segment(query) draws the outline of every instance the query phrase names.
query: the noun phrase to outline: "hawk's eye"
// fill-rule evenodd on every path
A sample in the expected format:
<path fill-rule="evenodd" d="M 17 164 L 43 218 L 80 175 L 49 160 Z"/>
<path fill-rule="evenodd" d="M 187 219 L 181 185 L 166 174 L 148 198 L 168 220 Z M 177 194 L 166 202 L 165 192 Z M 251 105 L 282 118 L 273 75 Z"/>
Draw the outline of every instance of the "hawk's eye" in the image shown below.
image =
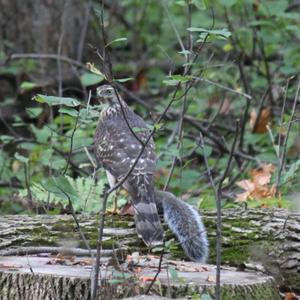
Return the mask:
<path fill-rule="evenodd" d="M 112 89 L 108 89 L 106 92 L 107 97 L 108 96 L 110 96 L 114 93 L 112 93 Z"/>

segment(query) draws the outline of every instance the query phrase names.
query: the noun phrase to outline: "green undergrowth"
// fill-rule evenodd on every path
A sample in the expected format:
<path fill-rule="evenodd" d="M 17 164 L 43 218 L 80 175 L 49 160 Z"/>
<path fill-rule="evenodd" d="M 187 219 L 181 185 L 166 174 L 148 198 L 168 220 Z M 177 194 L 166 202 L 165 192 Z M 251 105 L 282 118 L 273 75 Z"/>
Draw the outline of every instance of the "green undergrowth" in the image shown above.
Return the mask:
<path fill-rule="evenodd" d="M 272 197 L 273 198 L 256 199 L 252 199 L 245 202 L 241 202 L 224 199 L 222 199 L 222 209 L 241 208 L 250 208 L 248 209 L 255 208 L 292 208 L 292 203 L 287 197 L 283 197 L 279 200 L 278 198 Z M 216 210 L 216 201 L 214 195 L 210 192 L 206 192 L 208 193 L 203 194 L 198 198 L 193 199 L 187 201 L 196 206 L 197 200 L 198 202 L 199 209 Z"/>

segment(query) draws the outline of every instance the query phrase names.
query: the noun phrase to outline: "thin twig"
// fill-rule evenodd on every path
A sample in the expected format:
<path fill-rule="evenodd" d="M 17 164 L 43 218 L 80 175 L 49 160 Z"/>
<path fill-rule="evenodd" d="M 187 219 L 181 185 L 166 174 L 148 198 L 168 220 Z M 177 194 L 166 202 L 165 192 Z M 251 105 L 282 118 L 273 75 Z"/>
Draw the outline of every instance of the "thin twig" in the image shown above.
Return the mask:
<path fill-rule="evenodd" d="M 279 148 L 278 151 L 278 158 L 279 158 L 281 151 L 282 136 L 282 132 L 284 120 L 284 116 L 286 104 L 287 97 L 290 80 L 294 77 L 289 77 L 287 81 L 285 87 L 285 91 L 283 101 L 280 118 L 280 125 L 278 139 L 278 143 L 277 143 Z"/>
<path fill-rule="evenodd" d="M 231 35 L 230 39 L 231 39 L 233 47 L 237 55 L 239 53 L 238 64 L 241 80 L 243 84 L 245 92 L 247 95 L 251 95 L 251 87 L 245 73 L 244 68 L 244 60 L 246 56 L 247 55 L 243 45 L 240 41 L 237 35 Z M 244 144 L 244 137 L 248 115 L 249 110 L 250 106 L 250 102 L 251 98 L 246 98 L 246 107 L 245 107 L 243 116 L 241 120 L 241 127 L 239 145 L 239 150 L 242 151 Z M 235 30 L 229 17 L 227 9 L 225 7 L 224 11 L 225 19 L 231 32 L 235 33 Z M 238 50 L 240 49 L 241 51 Z"/>
<path fill-rule="evenodd" d="M 202 81 L 208 83 L 225 90 L 232 93 L 242 96 L 247 99 L 250 100 L 252 99 L 252 96 L 247 93 L 244 93 L 233 89 L 225 86 L 221 84 L 210 80 L 202 77 L 193 76 L 191 77 L 197 81 Z"/>
<path fill-rule="evenodd" d="M 298 101 L 299 94 L 300 90 L 300 79 L 298 82 L 296 93 L 294 99 L 292 110 L 289 122 L 288 121 L 288 126 L 286 134 L 284 140 L 282 148 L 281 155 L 279 161 L 278 171 L 276 181 L 276 194 L 278 197 L 279 191 L 279 187 L 281 175 L 283 168 L 286 156 L 287 145 L 288 139 L 292 125 L 295 114 Z"/>
<path fill-rule="evenodd" d="M 158 269 L 154 277 L 148 287 L 145 293 L 146 296 L 150 291 L 157 278 L 161 271 L 162 267 L 163 258 L 165 247 L 165 241 L 164 239 L 162 246 L 162 248 L 159 261 Z"/>
<path fill-rule="evenodd" d="M 134 131 L 132 127 L 130 125 L 126 115 L 125 110 L 123 106 L 122 102 L 120 98 L 117 90 L 113 83 L 114 82 L 110 82 L 110 85 L 111 83 L 113 87 L 118 101 L 121 108 L 121 112 L 123 116 L 123 120 L 124 119 L 127 126 L 131 133 L 139 143 L 140 143 L 143 147 L 144 143 L 137 135 Z"/>
<path fill-rule="evenodd" d="M 155 123 L 152 130 L 143 145 L 131 168 L 128 171 L 123 178 L 119 180 L 116 184 L 104 193 L 103 202 L 101 213 L 101 219 L 99 227 L 97 245 L 97 255 L 96 260 L 94 266 L 94 274 L 92 279 L 91 290 L 92 300 L 95 300 L 97 295 L 97 285 L 99 273 L 100 260 L 101 254 L 101 249 L 103 234 L 105 215 L 108 197 L 111 193 L 120 187 L 127 179 L 130 175 L 134 169 L 137 163 L 141 157 L 147 145 L 155 133 L 157 129 L 157 125 L 161 122 L 167 113 L 169 109 L 175 100 L 180 84 L 178 84 L 174 92 L 173 96 L 165 108 L 163 112 L 158 118 Z"/>
<path fill-rule="evenodd" d="M 127 21 L 124 16 L 126 15 L 124 12 L 124 7 L 120 6 L 118 6 L 118 2 L 113 2 L 109 0 L 105 1 L 106 0 L 102 0 L 104 7 L 110 10 L 112 16 L 113 15 L 130 33 L 132 30 L 132 24 Z"/>
<path fill-rule="evenodd" d="M 194 84 L 194 80 L 185 82 L 185 87 L 183 95 L 182 94 L 183 99 L 178 126 L 178 136 L 177 149 L 181 150 L 182 144 L 183 125 L 184 117 L 188 107 L 187 102 L 187 96 L 188 92 Z M 193 45 L 192 42 L 192 34 L 193 33 L 189 32 L 188 37 L 188 46 L 190 53 L 189 55 L 185 55 L 186 59 L 186 62 L 183 73 L 183 76 L 190 74 L 192 70 L 192 66 L 197 62 L 200 53 L 209 35 L 206 36 L 202 44 L 198 48 L 190 65 L 190 55 L 192 52 Z M 181 163 L 181 159 L 174 155 L 172 162 L 167 178 L 166 182 L 163 189 L 164 191 L 167 189 L 175 169 L 176 162 L 178 159 Z M 188 5 L 188 27 L 191 27 L 192 17 L 191 2 Z M 176 94 L 180 87 L 181 87 L 181 83 L 179 82 L 176 87 L 175 94 L 173 95 L 174 99 L 178 100 L 182 98 L 176 99 Z M 182 42 L 180 38 L 178 38 L 178 42 L 182 45 L 183 50 L 185 50 Z M 211 27 L 214 28 L 214 15 L 212 12 L 213 18 L 213 22 Z M 204 69 L 200 71 L 200 75 L 204 70 Z M 173 29 L 176 30 L 175 25 Z M 166 5 L 165 7 L 168 13 Z M 177 31 L 175 31 L 176 35 Z"/>
<path fill-rule="evenodd" d="M 256 36 L 258 40 L 258 45 L 262 55 L 264 64 L 265 66 L 266 73 L 266 77 L 270 91 L 269 96 L 270 96 L 270 100 L 271 108 L 274 103 L 272 87 L 273 87 L 271 72 L 265 49 L 264 41 L 260 35 L 256 35 Z M 253 27 L 253 30 L 256 30 L 256 27 Z"/>
<path fill-rule="evenodd" d="M 206 130 L 209 130 L 210 128 L 213 124 L 217 118 L 220 114 L 224 106 L 225 100 L 227 99 L 226 96 L 226 92 L 225 92 L 220 103 L 216 112 L 210 119 L 208 122 L 207 127 L 206 125 Z"/>
<path fill-rule="evenodd" d="M 173 21 L 170 15 L 169 10 L 167 6 L 166 1 L 163 0 L 162 3 L 163 7 L 166 12 L 167 17 L 170 24 L 176 36 L 176 37 L 181 49 L 183 52 L 186 58 L 187 61 L 187 58 L 188 60 L 187 55 L 185 52 L 186 49 L 185 48 L 183 42 Z"/>
<path fill-rule="evenodd" d="M 203 149 L 204 156 L 204 160 L 206 167 L 209 180 L 214 192 L 216 200 L 217 212 L 217 228 L 216 257 L 216 263 L 217 267 L 216 278 L 216 300 L 220 300 L 220 283 L 221 285 L 220 276 L 221 264 L 222 230 L 222 220 L 221 211 L 222 193 L 223 183 L 227 176 L 231 167 L 232 160 L 234 156 L 236 144 L 238 139 L 239 133 L 239 126 L 240 124 L 238 120 L 236 123 L 236 132 L 233 143 L 231 148 L 227 165 L 225 170 L 217 186 L 212 176 L 206 155 L 205 154 L 205 146 L 203 137 L 200 132 L 200 144 Z"/>
<path fill-rule="evenodd" d="M 30 185 L 29 172 L 30 174 L 29 167 L 29 161 L 28 163 L 24 163 L 24 170 L 25 184 L 27 191 L 27 195 L 29 200 L 29 204 L 32 209 L 33 203 L 33 199 L 31 190 Z"/>
<path fill-rule="evenodd" d="M 178 151 L 182 150 L 183 130 L 184 116 L 186 112 L 187 108 L 187 96 L 189 88 L 189 82 L 185 83 L 185 91 L 181 107 L 180 116 L 178 123 L 177 132 L 178 137 L 177 144 L 176 148 L 177 146 Z M 191 68 L 188 68 L 191 56 L 193 46 L 192 39 L 192 32 L 189 31 L 187 39 L 188 39 L 187 47 L 190 53 L 186 55 L 186 63 L 184 69 L 184 76 L 189 74 L 191 72 Z M 176 161 L 179 160 L 180 166 L 180 170 L 182 170 L 182 159 L 183 158 L 174 156 L 173 159 L 171 167 L 163 190 L 167 189 L 175 169 Z M 188 2 L 188 13 L 187 17 L 188 21 L 187 28 L 191 28 L 192 16 L 192 4 Z M 174 30 L 176 29 L 174 25 Z M 179 42 L 181 41 L 179 38 Z M 184 48 L 183 46 L 183 50 L 185 50 Z"/>
<path fill-rule="evenodd" d="M 123 85 L 117 82 L 115 82 L 116 87 L 124 93 L 131 98 L 136 102 L 142 105 L 146 108 L 149 109 L 153 109 L 153 106 L 147 102 L 142 99 L 134 93 L 133 93 L 129 90 Z"/>
<path fill-rule="evenodd" d="M 243 115 L 241 125 L 241 131 L 239 145 L 239 150 L 242 150 L 244 145 L 244 136 L 246 128 L 247 120 L 250 107 L 250 99 L 248 98 L 246 98 L 246 104 Z M 243 83 L 245 91 L 248 95 L 250 92 L 250 87 L 248 79 L 246 77 L 244 70 L 244 57 L 242 54 L 240 59 L 238 63 L 241 79 Z"/>
<path fill-rule="evenodd" d="M 57 52 L 57 57 L 59 58 L 61 56 L 63 41 L 65 33 L 65 25 L 66 13 L 69 2 L 69 0 L 65 0 L 64 2 L 63 11 L 61 18 L 61 32 L 59 38 Z M 59 97 L 62 97 L 62 77 L 61 60 L 59 59 L 57 59 L 58 77 L 58 93 Z"/>
<path fill-rule="evenodd" d="M 220 181 L 218 185 L 217 202 L 217 229 L 216 252 L 216 262 L 217 266 L 216 279 L 216 300 L 220 300 L 221 298 L 221 263 L 221 258 L 222 236 L 222 214 L 221 216 L 222 189 L 223 183 L 227 176 L 228 176 L 230 168 L 231 168 L 231 163 L 234 156 L 235 149 L 239 134 L 240 130 L 240 123 L 238 120 L 236 123 L 236 133 L 234 139 L 229 156 L 228 162 L 226 168 Z"/>
<path fill-rule="evenodd" d="M 79 222 L 76 216 L 75 211 L 73 207 L 73 205 L 69 195 L 62 189 L 58 186 L 56 187 L 67 197 L 72 216 L 76 224 L 77 228 L 77 229 L 82 240 L 85 246 L 89 252 L 90 255 L 92 259 L 94 259 L 94 255 L 91 250 L 91 247 L 90 247 L 88 242 L 84 234 L 81 229 Z"/>
<path fill-rule="evenodd" d="M 69 149 L 67 162 L 64 172 L 61 174 L 65 175 L 67 171 L 70 164 L 72 152 L 73 148 L 74 138 L 75 133 L 78 127 L 78 122 L 80 114 L 80 110 L 79 108 L 77 115 L 76 120 L 75 118 L 75 123 L 74 128 L 71 135 L 70 145 L 70 149 Z"/>
<path fill-rule="evenodd" d="M 79 41 L 77 51 L 77 61 L 81 61 L 83 52 L 84 44 L 86 37 L 88 27 L 90 14 L 92 5 L 92 1 L 90 0 L 89 0 L 85 8 L 85 15 L 83 21 L 83 25 L 80 27 L 83 29 L 81 29 Z"/>
<path fill-rule="evenodd" d="M 86 148 L 88 147 L 84 147 L 84 150 L 89 160 L 94 168 L 95 169 L 97 169 L 97 165 L 96 163 L 89 152 L 90 151 Z"/>
<path fill-rule="evenodd" d="M 19 53 L 17 54 L 12 54 L 6 58 L 6 63 L 11 60 L 26 59 L 35 59 L 39 60 L 42 59 L 59 60 L 63 62 L 67 63 L 74 66 L 88 70 L 88 68 L 83 64 L 66 56 L 56 54 L 36 53 Z"/>

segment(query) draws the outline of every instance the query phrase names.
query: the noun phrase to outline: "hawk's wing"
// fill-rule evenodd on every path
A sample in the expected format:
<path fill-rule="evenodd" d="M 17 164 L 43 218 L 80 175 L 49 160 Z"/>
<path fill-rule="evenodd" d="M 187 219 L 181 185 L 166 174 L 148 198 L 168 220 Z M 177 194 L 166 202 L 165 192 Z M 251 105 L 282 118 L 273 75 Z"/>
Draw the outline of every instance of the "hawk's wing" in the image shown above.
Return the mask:
<path fill-rule="evenodd" d="M 97 127 L 94 146 L 97 159 L 105 169 L 107 169 L 112 175 L 118 179 L 126 174 L 129 169 L 130 169 L 138 156 L 142 148 L 141 144 L 131 132 L 122 115 L 118 114 L 110 115 L 100 121 Z M 140 158 L 131 174 L 134 175 L 139 175 L 152 174 L 155 170 L 155 159 L 154 144 L 152 138 L 151 139 L 146 146 Z M 130 110 L 126 110 L 126 116 L 131 128 L 136 131 L 135 133 L 141 141 L 146 142 L 147 139 L 150 133 L 144 120 L 137 116 Z"/>

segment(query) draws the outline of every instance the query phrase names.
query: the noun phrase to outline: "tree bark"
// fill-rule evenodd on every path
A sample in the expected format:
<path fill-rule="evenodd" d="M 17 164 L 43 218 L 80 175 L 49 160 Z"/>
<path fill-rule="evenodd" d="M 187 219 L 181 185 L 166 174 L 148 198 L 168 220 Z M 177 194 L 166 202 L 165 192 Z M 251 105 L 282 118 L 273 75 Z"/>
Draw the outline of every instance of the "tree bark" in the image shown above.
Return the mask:
<path fill-rule="evenodd" d="M 279 284 L 298 290 L 300 289 L 300 213 L 292 213 L 284 209 L 252 209 L 250 210 L 223 210 L 222 214 L 223 220 L 223 236 L 222 263 L 243 268 L 261 268 L 276 279 Z M 34 216 L 0 216 L 0 255 L 10 254 L 15 256 L 17 252 L 6 252 L 22 247 L 23 254 L 30 248 L 39 246 L 73 248 L 79 248 L 86 249 L 74 221 L 71 216 L 51 216 L 38 215 Z M 146 253 L 146 249 L 136 236 L 133 219 L 117 216 L 107 216 L 104 234 L 104 249 L 126 248 L 128 253 L 137 252 Z M 96 244 L 98 221 L 96 217 L 90 217 L 78 216 L 80 224 L 80 229 L 86 237 L 91 248 L 95 248 Z M 210 262 L 214 264 L 215 254 L 215 211 L 204 211 L 203 215 L 210 243 Z M 180 251 L 180 245 L 172 246 L 170 257 L 183 258 L 184 254 Z M 120 251 L 120 256 L 124 255 L 124 251 Z"/>
<path fill-rule="evenodd" d="M 0 51 L 7 53 L 57 53 L 76 60 L 78 57 L 79 48 L 82 43 L 83 32 L 86 20 L 86 11 L 88 3 L 79 0 L 67 1 L 54 0 L 50 1 L 32 0 L 23 1 L 13 0 L 0 0 Z M 46 73 L 50 65 L 48 61 L 44 61 L 40 64 Z M 58 53 L 59 42 L 61 45 L 60 53 Z M 89 32 L 91 38 L 95 33 Z"/>
<path fill-rule="evenodd" d="M 278 283 L 299 290 L 300 288 L 300 212 L 291 212 L 285 209 L 251 209 L 247 210 L 223 210 L 222 215 L 223 220 L 222 263 L 238 266 L 255 267 L 262 267 L 264 271 L 276 278 Z M 207 211 L 204 216 L 208 230 L 210 241 L 211 259 L 214 260 L 215 254 L 215 240 L 214 236 L 215 212 Z"/>

